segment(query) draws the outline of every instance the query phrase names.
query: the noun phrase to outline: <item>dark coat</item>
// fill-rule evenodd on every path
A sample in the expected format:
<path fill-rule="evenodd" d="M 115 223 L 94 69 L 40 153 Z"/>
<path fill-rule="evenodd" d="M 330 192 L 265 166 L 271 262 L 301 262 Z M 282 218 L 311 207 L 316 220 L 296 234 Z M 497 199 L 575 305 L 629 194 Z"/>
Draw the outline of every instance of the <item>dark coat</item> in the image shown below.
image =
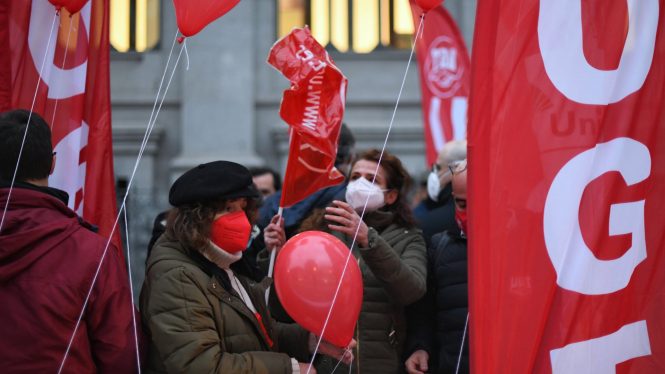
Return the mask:
<path fill-rule="evenodd" d="M 201 256 L 187 250 L 167 233 L 158 239 L 148 261 L 147 274 L 141 294 L 141 313 L 150 337 L 149 355 L 146 373 L 270 373 L 288 374 L 292 372 L 291 356 L 301 361 L 309 359 L 308 342 L 309 333 L 298 326 L 276 323 L 270 319 L 265 303 L 265 291 L 267 284 L 258 284 L 241 275 L 237 275 L 250 297 L 266 328 L 264 332 L 255 316 L 231 287 L 228 278 L 223 271 L 215 272 L 214 265 Z"/>
<path fill-rule="evenodd" d="M 467 244 L 466 238 L 461 236 L 459 229 L 435 235 L 432 239 L 432 243 L 428 250 L 428 289 L 425 297 L 412 306 L 408 311 L 409 333 L 407 344 L 406 357 L 415 351 L 421 349 L 427 351 L 430 357 L 429 367 L 432 373 L 455 373 L 456 369 L 468 314 Z M 469 359 L 468 355 L 469 337 L 467 328 L 460 365 L 459 373 L 469 373 Z"/>
<path fill-rule="evenodd" d="M 418 227 L 422 230 L 424 238 L 428 247 L 430 246 L 432 236 L 447 230 L 454 230 L 458 227 L 455 220 L 454 203 L 451 195 L 452 191 L 451 184 L 448 184 L 441 192 L 437 201 L 435 202 L 428 197 L 415 207 L 413 211 Z"/>
<path fill-rule="evenodd" d="M 9 208 L 0 236 L 0 299 L 3 303 L 0 313 L 0 358 L 3 373 L 15 373 L 57 372 L 108 241 L 94 232 L 66 204 L 66 193 L 53 189 L 18 185 L 12 191 Z M 65 373 L 132 373 L 137 371 L 132 315 L 133 307 L 125 264 L 118 250 L 111 244 L 107 251 L 82 321 L 78 328 L 64 367 Z M 4 208 L 9 190 L 4 188 L 0 190 L 0 206 Z M 59 198 L 64 194 L 65 202 Z"/>

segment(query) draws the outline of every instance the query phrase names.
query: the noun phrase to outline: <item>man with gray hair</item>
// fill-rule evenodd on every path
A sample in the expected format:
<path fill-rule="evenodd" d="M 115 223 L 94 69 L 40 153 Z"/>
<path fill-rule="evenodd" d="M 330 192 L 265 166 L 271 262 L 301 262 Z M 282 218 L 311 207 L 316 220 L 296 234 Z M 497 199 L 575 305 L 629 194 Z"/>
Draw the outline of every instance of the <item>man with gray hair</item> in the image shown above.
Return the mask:
<path fill-rule="evenodd" d="M 414 215 L 418 225 L 422 232 L 428 246 L 432 236 L 437 233 L 454 228 L 456 224 L 454 217 L 454 205 L 451 196 L 452 189 L 451 184 L 452 176 L 448 166 L 456 162 L 466 159 L 467 148 L 467 144 L 466 140 L 456 140 L 446 143 L 440 152 L 437 159 L 428 177 L 427 186 L 428 197 L 424 200 L 414 209 Z"/>

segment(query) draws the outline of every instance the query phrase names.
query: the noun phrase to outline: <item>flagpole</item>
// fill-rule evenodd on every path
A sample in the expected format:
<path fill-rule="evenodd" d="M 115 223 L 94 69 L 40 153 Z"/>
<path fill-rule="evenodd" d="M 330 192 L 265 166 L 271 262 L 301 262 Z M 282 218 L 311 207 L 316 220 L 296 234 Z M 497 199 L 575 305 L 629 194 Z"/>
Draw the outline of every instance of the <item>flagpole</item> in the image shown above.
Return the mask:
<path fill-rule="evenodd" d="M 270 260 L 268 272 L 268 277 L 272 278 L 273 277 L 274 269 L 274 265 L 276 257 L 277 249 L 276 247 L 275 247 L 271 249 L 271 251 Z M 284 208 L 280 206 L 277 214 L 279 218 L 278 222 L 282 219 L 283 209 Z M 270 292 L 270 288 L 267 288 L 265 294 L 266 306 L 268 305 L 268 301 Z"/>

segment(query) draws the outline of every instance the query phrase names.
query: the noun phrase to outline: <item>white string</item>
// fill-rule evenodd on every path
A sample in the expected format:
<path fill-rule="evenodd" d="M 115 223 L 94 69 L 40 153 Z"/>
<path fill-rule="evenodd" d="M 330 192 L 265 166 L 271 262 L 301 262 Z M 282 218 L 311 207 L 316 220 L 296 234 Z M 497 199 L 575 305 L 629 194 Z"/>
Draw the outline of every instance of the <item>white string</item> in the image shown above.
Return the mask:
<path fill-rule="evenodd" d="M 186 70 L 189 71 L 190 64 L 190 60 L 187 47 L 187 39 L 185 38 L 183 42 L 183 47 L 185 52 L 186 60 Z"/>
<path fill-rule="evenodd" d="M 455 374 L 458 374 L 462 357 L 463 350 L 466 336 L 469 319 L 469 314 L 467 311 L 467 315 L 463 334 L 462 341 L 458 358 Z"/>
<path fill-rule="evenodd" d="M 131 313 L 133 326 L 133 330 L 135 343 L 137 364 L 138 374 L 141 374 L 141 369 L 139 347 L 137 329 L 135 313 L 134 304 L 134 293 L 132 276 L 131 261 L 130 245 L 128 224 L 127 211 L 126 209 L 123 210 L 124 216 L 125 236 L 126 240 L 127 254 L 127 261 L 129 280 L 130 290 L 131 304 L 132 308 Z"/>
<path fill-rule="evenodd" d="M 63 367 L 67 357 L 86 308 L 92 291 L 95 284 L 118 223 L 123 209 L 125 209 L 127 198 L 131 188 L 132 184 L 134 178 L 144 151 L 146 147 L 148 139 L 156 122 L 156 120 L 173 78 L 184 48 L 181 48 L 165 89 L 161 101 L 159 99 L 159 95 L 160 91 L 158 90 L 157 96 L 144 138 L 142 145 L 135 163 L 133 171 L 128 183 L 126 192 L 123 198 L 122 203 L 113 225 L 99 264 L 97 268 L 89 289 L 79 316 L 70 339 L 59 369 L 58 374 L 62 372 Z M 173 50 L 173 46 L 172 48 L 165 69 L 163 77 L 165 77 Z M 155 107 L 159 100 L 160 103 L 155 113 Z M 163 83 L 160 82 L 160 90 Z"/>
<path fill-rule="evenodd" d="M 64 50 L 62 62 L 61 66 L 64 68 L 66 61 L 68 53 L 69 45 L 73 22 L 72 21 L 70 17 L 69 27 L 67 36 L 66 45 Z M 55 102 L 52 118 L 50 122 L 50 129 L 53 130 L 56 114 L 58 107 L 59 101 L 56 97 Z"/>
<path fill-rule="evenodd" d="M 28 117 L 24 134 L 20 148 L 15 169 L 13 174 L 7 199 L 0 222 L 0 232 L 1 232 L 5 219 L 12 193 L 20 163 L 21 158 L 28 132 L 32 115 L 36 101 L 43 71 L 48 53 L 47 53 L 50 47 L 55 22 L 58 17 L 58 13 L 54 11 L 54 14 L 45 52 L 40 69 L 34 94 L 30 110 Z"/>
<path fill-rule="evenodd" d="M 356 242 L 357 238 L 364 215 L 365 215 L 370 196 L 368 195 L 361 213 L 359 223 L 357 227 L 346 259 L 345 264 L 336 289 L 332 302 L 325 321 L 317 342 L 307 373 L 309 374 L 310 370 L 323 338 L 323 336 L 328 324 L 344 278 L 352 252 L 352 250 Z M 419 37 L 423 28 L 423 23 L 424 17 L 421 16 L 420 22 L 414 40 L 402 82 L 396 102 L 389 125 L 376 168 L 371 182 L 374 186 L 378 174 L 381 163 L 393 125 L 396 114 L 408 73 L 415 49 L 416 44 L 415 42 Z"/>
<path fill-rule="evenodd" d="M 347 348 L 342 355 L 342 356 L 338 361 L 338 362 L 334 368 L 333 369 L 331 373 L 335 373 L 335 372 L 342 362 L 343 360 L 343 358 L 346 353 L 351 351 L 351 350 Z M 350 372 L 353 363 L 353 359 L 349 364 Z"/>

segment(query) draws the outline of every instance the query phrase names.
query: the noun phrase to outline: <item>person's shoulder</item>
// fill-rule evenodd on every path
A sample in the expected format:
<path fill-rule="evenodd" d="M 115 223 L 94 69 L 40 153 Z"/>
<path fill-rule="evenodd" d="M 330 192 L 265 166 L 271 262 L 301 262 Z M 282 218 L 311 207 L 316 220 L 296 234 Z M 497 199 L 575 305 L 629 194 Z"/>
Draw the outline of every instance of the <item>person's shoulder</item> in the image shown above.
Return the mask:
<path fill-rule="evenodd" d="M 183 271 L 192 277 L 197 278 L 201 277 L 206 278 L 205 272 L 201 268 L 187 253 L 187 250 L 182 246 L 180 242 L 172 238 L 167 234 L 163 234 L 156 242 L 147 261 L 146 268 L 146 275 L 150 277 L 160 277 L 165 274 L 174 274 L 174 270 Z"/>

